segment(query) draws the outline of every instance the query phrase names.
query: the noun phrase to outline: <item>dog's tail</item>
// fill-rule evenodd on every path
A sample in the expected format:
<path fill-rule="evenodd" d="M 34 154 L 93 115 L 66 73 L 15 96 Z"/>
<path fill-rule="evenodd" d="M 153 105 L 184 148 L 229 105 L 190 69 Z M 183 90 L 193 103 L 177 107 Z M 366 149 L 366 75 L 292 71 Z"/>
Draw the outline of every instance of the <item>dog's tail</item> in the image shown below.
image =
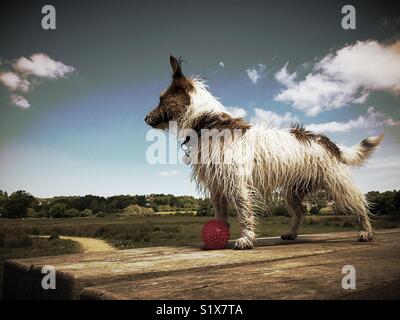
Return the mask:
<path fill-rule="evenodd" d="M 350 148 L 341 148 L 342 154 L 342 162 L 348 165 L 353 166 L 362 166 L 368 158 L 374 151 L 384 139 L 384 133 L 382 133 L 378 136 L 375 136 L 365 139 L 358 144 Z"/>

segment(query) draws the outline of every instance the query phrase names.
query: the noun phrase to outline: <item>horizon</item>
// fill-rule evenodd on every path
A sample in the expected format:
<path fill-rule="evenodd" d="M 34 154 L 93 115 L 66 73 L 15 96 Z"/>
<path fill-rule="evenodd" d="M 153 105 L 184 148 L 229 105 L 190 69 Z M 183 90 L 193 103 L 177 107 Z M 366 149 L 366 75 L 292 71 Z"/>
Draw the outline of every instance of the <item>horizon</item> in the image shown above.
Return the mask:
<path fill-rule="evenodd" d="M 170 195 L 176 197 L 192 197 L 198 199 L 203 199 L 208 198 L 207 196 L 203 195 L 197 195 L 183 194 L 179 195 L 170 193 L 160 193 L 138 194 L 117 194 L 105 196 L 96 194 L 72 195 L 57 195 L 49 197 L 39 197 L 32 193 L 27 190 L 16 190 L 10 193 L 7 191 L 0 189 L 0 191 L 7 192 L 8 196 L 14 192 L 20 191 L 24 191 L 31 195 L 37 199 L 50 199 L 54 198 L 71 197 L 83 197 L 87 196 L 102 197 L 107 198 L 123 196 L 129 196 L 133 197 L 138 196 L 143 196 L 148 197 L 153 195 L 158 196 L 163 195 L 168 196 Z M 388 192 L 396 192 L 400 190 L 400 189 L 389 189 L 387 190 L 381 191 L 375 190 L 371 190 L 365 193 L 366 194 L 372 192 L 377 192 L 381 193 Z"/>

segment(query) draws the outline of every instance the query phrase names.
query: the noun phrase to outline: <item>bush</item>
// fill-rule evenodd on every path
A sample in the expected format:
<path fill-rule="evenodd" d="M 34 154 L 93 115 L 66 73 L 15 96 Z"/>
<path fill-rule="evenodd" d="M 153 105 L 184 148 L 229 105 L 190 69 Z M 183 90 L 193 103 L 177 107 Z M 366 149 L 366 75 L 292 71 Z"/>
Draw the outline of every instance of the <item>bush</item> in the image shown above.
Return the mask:
<path fill-rule="evenodd" d="M 213 216 L 214 214 L 214 212 L 212 204 L 210 199 L 206 198 L 204 199 L 200 199 L 200 204 L 196 214 L 198 216 Z"/>
<path fill-rule="evenodd" d="M 69 218 L 77 217 L 81 216 L 81 215 L 80 211 L 74 208 L 73 208 L 66 210 L 65 215 L 64 217 Z"/>
<path fill-rule="evenodd" d="M 90 209 L 87 209 L 83 210 L 80 214 L 81 217 L 89 217 L 93 216 L 93 211 Z"/>
<path fill-rule="evenodd" d="M 50 217 L 55 218 L 61 218 L 65 216 L 66 206 L 65 204 L 61 203 L 56 203 L 50 208 L 49 213 Z"/>
<path fill-rule="evenodd" d="M 27 211 L 27 217 L 31 218 L 35 218 L 37 215 L 36 211 L 32 208 L 28 208 Z"/>
<path fill-rule="evenodd" d="M 315 215 L 319 214 L 321 208 L 318 206 L 315 206 L 311 207 L 311 208 L 309 212 L 310 214 Z"/>
<path fill-rule="evenodd" d="M 59 234 L 59 232 L 55 230 L 53 230 L 49 238 L 47 239 L 52 240 L 56 240 L 60 239 Z"/>
<path fill-rule="evenodd" d="M 273 206 L 271 209 L 271 214 L 274 216 L 283 216 L 288 217 L 289 215 L 289 214 L 285 206 L 281 204 L 279 205 Z"/>
<path fill-rule="evenodd" d="M 154 212 L 153 208 L 148 208 L 139 206 L 139 205 L 134 204 L 125 208 L 123 212 L 126 214 L 131 215 L 141 215 L 150 214 L 154 213 Z"/>
<path fill-rule="evenodd" d="M 33 218 L 41 218 L 48 217 L 48 212 L 44 210 L 38 211 L 32 208 L 28 208 L 28 217 Z"/>

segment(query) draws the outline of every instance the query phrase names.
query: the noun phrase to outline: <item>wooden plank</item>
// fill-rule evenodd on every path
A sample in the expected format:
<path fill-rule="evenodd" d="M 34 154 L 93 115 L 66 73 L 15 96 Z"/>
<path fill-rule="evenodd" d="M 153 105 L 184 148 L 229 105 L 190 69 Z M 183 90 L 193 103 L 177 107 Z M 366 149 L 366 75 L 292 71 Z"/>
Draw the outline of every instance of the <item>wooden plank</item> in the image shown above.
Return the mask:
<path fill-rule="evenodd" d="M 287 258 L 269 261 L 260 261 L 245 265 L 223 266 L 219 268 L 189 270 L 174 274 L 169 274 L 143 280 L 127 281 L 120 283 L 114 283 L 85 289 L 82 294 L 81 299 L 197 299 L 201 300 L 212 299 L 341 299 L 364 298 L 377 299 L 381 298 L 400 299 L 400 240 L 398 234 L 386 234 L 383 239 L 373 245 L 367 244 L 360 244 L 349 247 L 349 243 L 339 243 L 328 245 L 334 250 L 324 255 L 315 255 Z M 344 290 L 340 284 L 344 275 L 341 271 L 344 265 L 353 265 L 356 269 L 356 290 Z M 308 247 L 311 251 L 320 245 L 308 243 L 282 247 L 283 250 L 297 251 Z"/>
<path fill-rule="evenodd" d="M 114 296 L 114 291 L 119 292 L 118 298 L 125 298 L 134 297 L 127 293 L 123 294 L 116 283 L 126 282 L 131 284 L 152 283 L 147 280 L 159 277 L 169 277 L 175 281 L 177 276 L 199 272 L 199 274 L 221 274 L 218 270 L 236 268 L 251 269 L 251 266 L 295 259 L 307 261 L 312 257 L 316 259 L 343 251 L 351 251 L 366 250 L 399 241 L 400 229 L 378 231 L 378 242 L 366 243 L 355 242 L 356 232 L 351 232 L 300 237 L 297 241 L 283 241 L 276 238 L 262 239 L 254 250 L 246 251 L 223 250 L 217 251 L 205 251 L 200 249 L 198 245 L 193 247 L 165 247 L 145 248 L 106 252 L 13 260 L 6 261 L 5 265 L 4 298 L 9 299 L 25 298 L 30 299 L 78 299 L 82 294 L 82 298 L 99 298 L 98 292 L 107 292 L 105 296 L 110 297 Z M 57 271 L 57 290 L 43 290 L 40 285 L 42 277 L 41 271 L 42 265 L 53 265 Z M 155 296 L 162 298 L 164 293 L 155 290 Z M 145 298 L 139 294 L 136 298 Z M 137 292 L 137 290 L 129 290 L 129 292 Z M 389 245 L 388 250 L 394 250 Z M 97 287 L 92 290 L 87 287 Z M 175 288 L 179 292 L 179 285 Z M 278 244 L 290 244 L 283 246 Z M 176 299 L 180 294 L 176 293 Z"/>

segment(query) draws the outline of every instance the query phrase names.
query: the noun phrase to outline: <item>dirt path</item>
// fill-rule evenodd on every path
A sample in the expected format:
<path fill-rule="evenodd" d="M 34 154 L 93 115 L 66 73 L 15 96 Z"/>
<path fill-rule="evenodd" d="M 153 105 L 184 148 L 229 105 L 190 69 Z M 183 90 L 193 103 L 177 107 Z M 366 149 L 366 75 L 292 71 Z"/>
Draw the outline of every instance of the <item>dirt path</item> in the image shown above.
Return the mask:
<path fill-rule="evenodd" d="M 93 252 L 108 251 L 117 250 L 117 249 L 108 244 L 106 241 L 98 239 L 82 237 L 66 236 L 60 236 L 61 239 L 70 240 L 78 242 L 82 247 L 84 252 L 86 253 Z"/>
<path fill-rule="evenodd" d="M 69 240 L 77 242 L 81 245 L 82 248 L 84 253 L 96 252 L 107 251 L 112 251 L 117 250 L 117 249 L 107 243 L 106 241 L 98 239 L 84 237 L 66 236 L 60 236 L 59 235 L 60 239 Z M 50 237 L 48 236 L 39 236 L 42 237 Z"/>

